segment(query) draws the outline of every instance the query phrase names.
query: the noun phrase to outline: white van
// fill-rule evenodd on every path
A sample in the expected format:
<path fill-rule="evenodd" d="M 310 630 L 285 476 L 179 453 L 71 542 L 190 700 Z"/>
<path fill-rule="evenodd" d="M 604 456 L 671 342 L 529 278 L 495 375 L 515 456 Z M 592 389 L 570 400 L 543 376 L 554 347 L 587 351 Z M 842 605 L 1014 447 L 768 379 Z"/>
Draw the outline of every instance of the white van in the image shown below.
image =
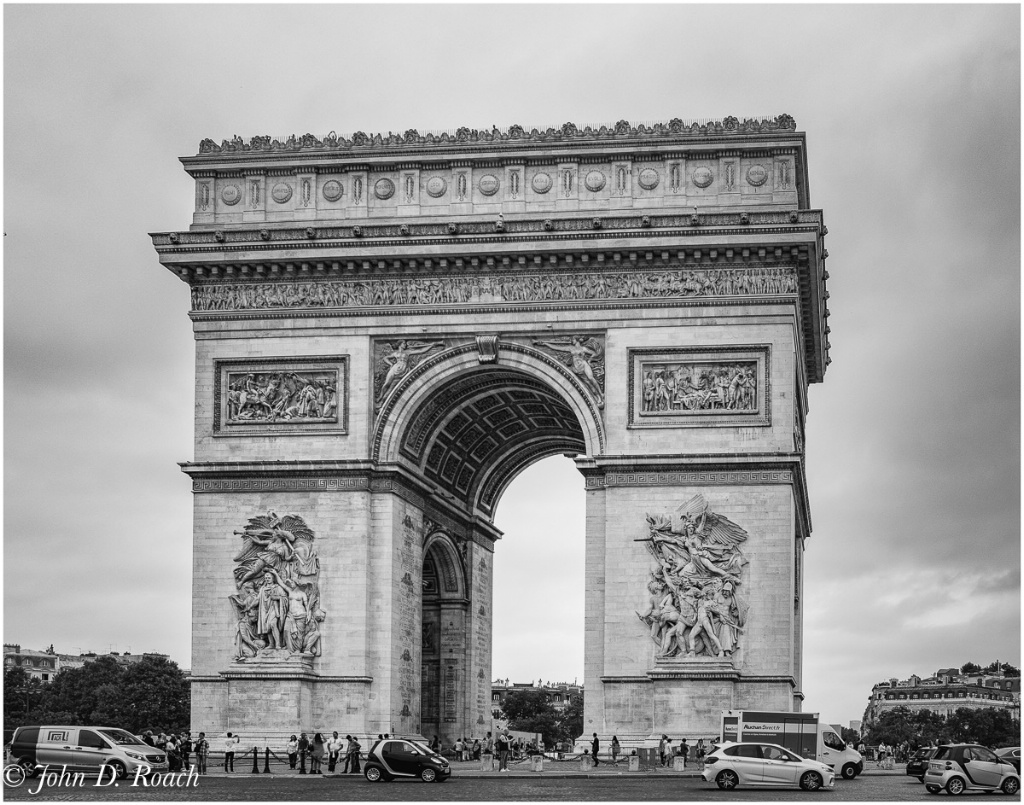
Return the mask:
<path fill-rule="evenodd" d="M 22 727 L 16 730 L 10 745 L 9 762 L 20 765 L 29 777 L 33 777 L 48 766 L 52 771 L 64 768 L 69 772 L 99 773 L 103 767 L 110 768 L 106 775 L 122 779 L 141 767 L 144 773 L 168 771 L 168 761 L 165 753 L 144 743 L 129 733 L 118 728 L 107 727 L 43 726 L 39 727 Z"/>
<path fill-rule="evenodd" d="M 819 721 L 818 713 L 807 713 L 723 710 L 721 735 L 722 741 L 744 742 L 749 741 L 776 743 L 806 758 L 819 761 L 832 767 L 838 776 L 851 780 L 863 771 L 864 765 L 862 755 L 846 744 L 831 726 Z"/>

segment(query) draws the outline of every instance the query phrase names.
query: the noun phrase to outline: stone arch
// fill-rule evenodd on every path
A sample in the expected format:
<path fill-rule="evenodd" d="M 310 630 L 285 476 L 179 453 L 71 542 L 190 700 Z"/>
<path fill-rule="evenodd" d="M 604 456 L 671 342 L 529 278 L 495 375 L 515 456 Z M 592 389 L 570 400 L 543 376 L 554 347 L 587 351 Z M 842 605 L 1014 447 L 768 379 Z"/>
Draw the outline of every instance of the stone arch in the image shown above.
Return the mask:
<path fill-rule="evenodd" d="M 424 542 L 423 555 L 424 564 L 431 563 L 436 570 L 437 588 L 436 594 L 439 599 L 463 599 L 467 597 L 467 589 L 465 575 L 459 555 L 451 537 L 439 530 L 429 534 Z"/>
<path fill-rule="evenodd" d="M 598 404 L 570 369 L 539 351 L 520 344 L 500 344 L 498 362 L 482 363 L 476 345 L 470 344 L 445 351 L 420 363 L 393 391 L 377 417 L 373 437 L 373 458 L 380 462 L 402 464 L 449 493 L 472 509 L 491 517 L 503 491 L 518 472 L 539 459 L 560 453 L 594 455 L 605 451 L 605 435 Z"/>

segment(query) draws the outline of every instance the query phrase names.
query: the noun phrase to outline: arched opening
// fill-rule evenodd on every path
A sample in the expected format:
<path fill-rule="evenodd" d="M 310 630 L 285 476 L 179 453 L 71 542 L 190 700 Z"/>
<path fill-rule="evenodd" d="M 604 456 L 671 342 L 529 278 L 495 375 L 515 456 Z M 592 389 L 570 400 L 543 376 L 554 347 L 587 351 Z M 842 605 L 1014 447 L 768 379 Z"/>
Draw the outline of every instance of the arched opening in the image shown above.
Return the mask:
<path fill-rule="evenodd" d="M 492 522 L 499 501 L 512 481 L 531 466 L 555 456 L 584 454 L 604 440 L 594 402 L 572 382 L 571 375 L 545 363 L 539 371 L 528 354 L 521 361 L 482 366 L 478 360 L 442 363 L 423 373 L 419 385 L 407 387 L 408 399 L 388 398 L 375 435 L 381 458 L 406 467 L 476 521 Z M 458 737 L 482 737 L 489 727 L 491 709 L 492 585 L 491 554 L 501 552 L 448 522 L 434 523 L 426 510 L 422 560 L 420 718 L 420 734 L 449 742 Z M 561 462 L 574 474 L 581 499 L 583 482 L 572 463 L 563 458 Z M 582 532 L 583 516 L 579 516 L 578 529 Z"/>

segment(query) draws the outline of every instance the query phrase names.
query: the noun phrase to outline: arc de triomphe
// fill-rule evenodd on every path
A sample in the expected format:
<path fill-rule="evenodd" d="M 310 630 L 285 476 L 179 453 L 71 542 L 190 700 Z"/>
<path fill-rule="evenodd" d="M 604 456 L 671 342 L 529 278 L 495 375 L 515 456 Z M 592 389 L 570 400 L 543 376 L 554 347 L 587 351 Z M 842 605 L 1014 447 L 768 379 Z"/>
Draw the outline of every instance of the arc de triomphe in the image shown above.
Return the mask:
<path fill-rule="evenodd" d="M 484 734 L 491 720 L 492 568 L 502 553 L 492 518 L 505 486 L 530 463 L 558 453 L 573 456 L 586 484 L 585 734 L 616 735 L 628 746 L 659 737 L 713 735 L 722 708 L 800 709 L 801 695 L 803 550 L 810 532 L 803 440 L 808 384 L 821 382 L 829 360 L 822 213 L 810 206 L 804 134 L 784 115 L 774 119 L 605 127 L 405 134 L 204 140 L 197 155 L 181 159 L 195 183 L 195 212 L 189 229 L 152 235 L 161 263 L 190 285 L 196 346 L 195 459 L 183 465 L 194 492 L 192 729 L 271 736 L 305 730 L 455 736 Z"/>

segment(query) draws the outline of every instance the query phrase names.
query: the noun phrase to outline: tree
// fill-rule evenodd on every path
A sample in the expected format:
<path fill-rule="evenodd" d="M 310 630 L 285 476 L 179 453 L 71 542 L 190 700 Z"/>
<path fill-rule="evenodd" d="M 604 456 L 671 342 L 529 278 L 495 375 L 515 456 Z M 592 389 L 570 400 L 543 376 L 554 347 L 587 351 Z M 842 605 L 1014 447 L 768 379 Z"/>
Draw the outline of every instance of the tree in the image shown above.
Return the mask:
<path fill-rule="evenodd" d="M 846 743 L 850 745 L 856 745 L 860 738 L 860 734 L 858 731 L 845 727 L 841 728 L 841 739 Z"/>
<path fill-rule="evenodd" d="M 558 740 L 572 743 L 582 735 L 584 722 L 584 704 L 583 695 L 572 697 L 561 714 L 558 726 Z"/>
<path fill-rule="evenodd" d="M 980 673 L 982 670 L 980 666 L 972 662 L 967 662 L 961 667 L 960 672 L 965 675 L 974 674 Z"/>
<path fill-rule="evenodd" d="M 502 705 L 503 716 L 508 720 L 509 728 L 517 731 L 541 733 L 545 744 L 553 742 L 558 733 L 559 727 L 558 714 L 541 690 L 514 690 L 507 694 Z"/>
<path fill-rule="evenodd" d="M 914 720 L 914 715 L 907 706 L 899 706 L 883 713 L 880 717 L 868 730 L 867 743 L 874 744 L 884 743 L 892 745 L 901 743 L 905 740 L 911 743 L 917 742 L 917 732 Z"/>
<path fill-rule="evenodd" d="M 983 669 L 979 669 L 984 673 L 989 674 L 997 674 L 1001 672 L 1008 677 L 1020 677 L 1020 670 L 1016 667 L 1006 662 L 1002 663 L 998 661 L 994 661 Z"/>

